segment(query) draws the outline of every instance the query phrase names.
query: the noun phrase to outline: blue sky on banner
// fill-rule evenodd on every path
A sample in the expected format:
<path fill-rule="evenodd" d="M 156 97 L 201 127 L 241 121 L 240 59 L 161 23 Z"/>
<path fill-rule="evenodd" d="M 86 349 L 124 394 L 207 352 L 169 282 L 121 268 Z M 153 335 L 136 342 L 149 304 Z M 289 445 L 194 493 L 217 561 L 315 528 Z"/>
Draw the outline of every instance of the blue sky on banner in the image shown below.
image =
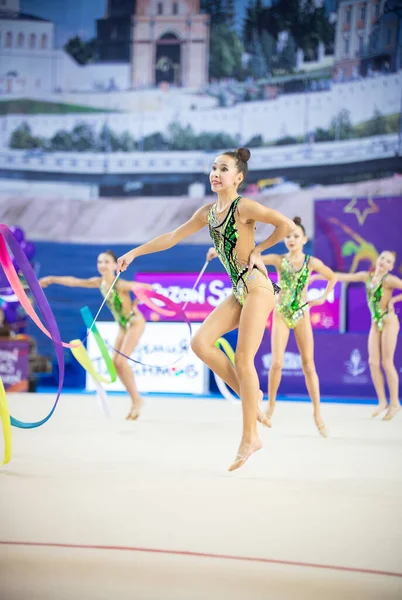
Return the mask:
<path fill-rule="evenodd" d="M 96 32 L 96 19 L 100 18 L 104 16 L 107 4 L 107 0 L 69 0 L 69 3 L 64 0 L 21 0 L 21 12 L 27 13 L 54 21 L 56 25 L 56 47 L 61 47 L 72 37 L 78 35 L 84 39 L 89 39 L 95 36 Z M 242 28 L 242 24 L 248 0 L 235 0 L 236 10 L 236 22 L 237 28 L 240 34 Z M 264 4 L 268 5 L 271 2 L 265 1 Z"/>

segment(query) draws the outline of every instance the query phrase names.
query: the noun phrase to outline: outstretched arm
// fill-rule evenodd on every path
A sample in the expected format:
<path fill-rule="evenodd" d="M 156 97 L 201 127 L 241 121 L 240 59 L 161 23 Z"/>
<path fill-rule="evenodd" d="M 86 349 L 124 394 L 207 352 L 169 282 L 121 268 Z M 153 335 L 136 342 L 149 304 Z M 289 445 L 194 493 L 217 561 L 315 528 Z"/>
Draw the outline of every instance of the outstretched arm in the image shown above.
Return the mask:
<path fill-rule="evenodd" d="M 267 255 L 262 255 L 262 259 L 264 264 L 267 265 L 272 265 L 277 269 L 279 269 L 282 258 L 280 255 L 274 254 L 265 254 Z"/>
<path fill-rule="evenodd" d="M 140 256 L 158 252 L 169 249 L 187 237 L 195 233 L 207 224 L 208 220 L 208 213 L 210 206 L 206 205 L 196 211 L 192 217 L 185 223 L 173 231 L 157 237 L 152 240 L 133 249 L 118 259 L 117 265 L 118 271 L 125 271 L 132 261 Z"/>
<path fill-rule="evenodd" d="M 392 286 L 393 289 L 398 289 L 402 290 L 402 280 L 396 276 L 390 275 L 387 279 L 386 281 L 388 285 Z M 402 301 L 402 293 L 400 294 L 396 294 L 398 295 L 392 297 L 389 302 L 387 307 L 389 312 L 394 312 L 394 305 L 397 303 Z"/>
<path fill-rule="evenodd" d="M 101 278 L 99 277 L 94 277 L 87 279 L 82 279 L 71 276 L 48 276 L 38 280 L 42 288 L 48 287 L 50 285 L 55 284 L 69 287 L 100 288 Z"/>
<path fill-rule="evenodd" d="M 133 290 L 133 285 L 134 281 L 131 282 L 126 280 L 119 279 L 117 283 L 117 289 L 118 291 L 127 292 L 127 293 L 131 292 L 135 294 Z M 142 300 L 135 296 L 132 302 L 132 306 L 136 306 L 141 303 L 142 303 Z M 152 285 L 141 282 L 141 286 L 152 291 Z"/>
<path fill-rule="evenodd" d="M 119 279 L 117 283 L 117 287 L 118 291 L 129 292 L 133 292 L 133 287 L 134 281 L 129 281 L 121 279 Z M 153 289 L 151 284 L 147 284 L 142 282 L 140 282 L 142 287 L 151 290 Z"/>
<path fill-rule="evenodd" d="M 360 271 L 355 273 L 347 273 L 335 272 L 336 279 L 341 282 L 351 283 L 352 282 L 366 282 L 368 277 L 368 271 Z M 321 273 L 311 275 L 309 279 L 309 283 L 319 280 L 324 280 L 328 278 Z"/>
<path fill-rule="evenodd" d="M 331 292 L 336 284 L 337 278 L 336 274 L 319 259 L 311 256 L 310 262 L 310 266 L 322 276 L 322 278 L 328 281 L 326 288 L 322 296 L 315 300 L 308 302 L 309 306 L 317 306 L 323 304 L 328 296 Z"/>

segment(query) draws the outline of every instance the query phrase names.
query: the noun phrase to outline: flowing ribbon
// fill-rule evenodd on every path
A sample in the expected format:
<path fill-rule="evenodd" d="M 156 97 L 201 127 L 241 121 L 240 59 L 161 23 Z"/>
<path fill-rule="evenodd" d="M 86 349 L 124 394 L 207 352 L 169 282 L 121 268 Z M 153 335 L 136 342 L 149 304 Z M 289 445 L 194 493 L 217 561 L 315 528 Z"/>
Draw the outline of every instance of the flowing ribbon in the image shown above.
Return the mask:
<path fill-rule="evenodd" d="M 53 313 L 36 276 L 29 262 L 20 246 L 9 229 L 6 225 L 0 224 L 0 262 L 14 292 L 25 311 L 31 318 L 41 331 L 55 343 L 69 349 L 76 348 L 84 343 L 95 324 L 96 320 L 121 273 L 117 275 L 104 299 L 83 340 L 76 340 L 72 343 L 62 342 Z M 42 323 L 24 290 L 7 250 L 4 240 L 5 238 L 13 254 L 17 261 L 35 300 L 46 323 L 50 321 L 53 326 L 46 328 Z M 57 335 L 53 335 L 54 325 L 57 330 Z"/>
<path fill-rule="evenodd" d="M 214 372 L 214 377 L 218 388 L 223 397 L 227 400 L 233 403 L 239 403 L 239 398 L 233 394 L 229 389 L 226 383 Z M 225 338 L 221 337 L 215 343 L 215 345 L 218 349 L 220 347 L 226 354 L 233 366 L 234 366 L 235 362 L 235 354 L 233 349 L 230 344 Z"/>
<path fill-rule="evenodd" d="M 0 379 L 0 417 L 2 425 L 3 436 L 4 444 L 4 456 L 3 460 L 0 465 L 4 465 L 8 463 L 11 459 L 12 451 L 12 443 L 11 428 L 10 415 L 6 398 L 5 390 L 1 378 Z"/>
<path fill-rule="evenodd" d="M 11 425 L 21 428 L 28 429 L 39 427 L 49 420 L 53 413 L 56 407 L 60 397 L 64 380 L 64 356 L 62 348 L 62 342 L 59 330 L 51 308 L 41 288 L 30 263 L 22 249 L 10 230 L 6 225 L 0 223 L 0 261 L 10 285 L 19 298 L 24 300 L 23 307 L 42 331 L 51 338 L 54 345 L 59 371 L 59 381 L 56 398 L 53 406 L 49 412 L 43 419 L 33 422 L 25 422 L 10 416 Z M 7 249 L 6 241 L 14 256 L 39 308 L 46 326 L 43 326 L 24 291 Z"/>
<path fill-rule="evenodd" d="M 106 392 L 102 385 L 95 378 L 94 380 L 94 384 L 96 389 L 96 393 L 99 404 L 104 414 L 107 418 L 111 418 L 111 413 L 109 405 L 107 399 Z"/>
<path fill-rule="evenodd" d="M 177 320 L 183 321 L 188 325 L 190 342 L 192 335 L 191 323 L 184 311 L 189 301 L 188 299 L 182 307 L 165 296 L 150 289 L 142 283 L 134 282 L 132 288 L 133 292 L 141 302 L 160 315 L 168 317 L 177 317 Z M 165 368 L 172 367 L 181 360 L 185 354 L 183 354 L 174 361 L 164 365 L 153 365 L 139 361 L 125 354 L 108 344 L 108 347 L 115 352 L 130 361 L 143 366 Z M 207 260 L 203 266 L 192 288 L 190 293 L 195 290 L 205 271 L 209 263 Z M 156 300 L 164 305 L 157 304 L 153 301 Z M 190 344 L 187 345 L 187 351 Z"/>
<path fill-rule="evenodd" d="M 11 459 L 11 432 L 10 425 L 26 429 L 38 427 L 47 422 L 52 415 L 59 401 L 64 381 L 64 356 L 62 348 L 69 348 L 77 360 L 92 377 L 96 383 L 99 398 L 105 413 L 110 414 L 106 401 L 106 395 L 100 383 L 112 383 L 117 378 L 114 364 L 96 327 L 96 320 L 115 284 L 120 274 L 118 272 L 94 319 L 86 306 L 81 311 L 87 330 L 87 334 L 83 340 L 73 340 L 68 343 L 62 341 L 58 327 L 52 311 L 28 259 L 10 230 L 6 225 L 0 223 L 0 261 L 12 289 L 25 311 L 44 334 L 51 339 L 54 346 L 59 370 L 59 380 L 56 398 L 52 408 L 43 419 L 33 422 L 24 422 L 9 415 L 4 388 L 1 381 L 0 417 L 2 421 L 5 447 L 5 463 Z M 191 339 L 191 324 L 184 310 L 188 303 L 188 300 L 182 308 L 168 298 L 143 287 L 139 284 L 134 284 L 133 288 L 138 298 L 157 312 L 166 316 L 176 316 L 188 324 Z M 105 379 L 98 374 L 83 345 L 91 330 L 94 336 L 99 349 L 108 369 L 110 379 Z M 13 264 L 7 249 L 7 243 L 25 279 L 27 285 L 23 286 Z M 38 316 L 24 290 L 29 289 L 41 313 L 44 324 Z M 208 265 L 206 261 L 192 289 L 195 289 Z M 152 366 L 133 359 L 113 348 L 117 352 L 133 362 L 146 366 Z M 153 300 L 164 303 L 166 309 L 156 305 Z M 182 359 L 182 356 L 165 367 L 172 366 Z"/>
<path fill-rule="evenodd" d="M 117 377 L 116 369 L 113 361 L 109 354 L 104 341 L 97 328 L 89 308 L 84 306 L 81 311 L 84 322 L 88 329 L 88 333 L 91 332 L 94 337 L 99 350 L 104 361 L 109 375 L 109 379 L 104 378 L 98 373 L 83 344 L 75 346 L 81 340 L 72 340 L 70 344 L 74 345 L 71 349 L 72 353 L 81 366 L 86 370 L 93 379 L 96 390 L 96 394 L 101 408 L 106 417 L 110 418 L 111 415 L 109 405 L 108 405 L 106 392 L 101 384 L 103 383 L 108 384 L 113 383 Z"/>
<path fill-rule="evenodd" d="M 72 354 L 81 365 L 91 376 L 94 380 L 100 383 L 110 384 L 116 381 L 117 376 L 114 363 L 107 350 L 105 343 L 98 330 L 89 308 L 84 306 L 81 310 L 81 314 L 85 324 L 88 329 L 88 333 L 92 332 L 99 350 L 103 359 L 105 362 L 110 378 L 107 379 L 98 374 L 88 354 L 86 349 L 80 341 L 81 340 L 74 340 L 70 341 Z"/>
<path fill-rule="evenodd" d="M 183 309 L 183 308 L 165 296 L 154 291 L 144 286 L 144 284 L 138 282 L 134 282 L 132 288 L 133 292 L 142 303 L 163 316 L 172 317 L 177 316 L 178 320 L 182 320 L 189 326 L 189 337 L 191 340 L 192 332 L 191 323 Z M 165 365 L 156 365 L 144 363 L 129 356 L 114 348 L 108 344 L 109 348 L 133 363 L 148 367 L 152 367 L 167 368 L 172 366 L 179 362 L 185 355 L 185 353 L 175 360 Z M 165 307 L 155 304 L 154 299 L 164 304 Z M 187 353 L 189 346 L 189 343 L 186 350 Z"/>
<path fill-rule="evenodd" d="M 95 318 L 89 326 L 86 337 L 82 341 L 78 340 L 68 343 L 62 341 L 58 327 L 51 308 L 28 259 L 10 230 L 6 225 L 0 223 L 0 262 L 10 285 L 24 309 L 41 331 L 51 339 L 54 345 L 59 371 L 59 382 L 55 401 L 50 411 L 43 419 L 33 422 L 25 422 L 10 416 L 10 424 L 19 428 L 30 429 L 39 427 L 49 420 L 58 404 L 64 381 L 64 356 L 62 347 L 68 348 L 77 353 L 80 362 L 84 362 L 84 368 L 90 368 L 92 376 L 99 377 L 92 365 L 87 364 L 86 357 L 87 353 L 83 343 L 95 326 L 95 322 L 120 274 L 117 275 Z M 13 255 L 16 260 L 43 318 L 45 325 L 43 325 L 24 290 L 7 249 L 6 242 L 10 248 Z M 98 342 L 101 338 L 98 332 L 97 342 L 101 349 L 102 356 L 108 355 L 107 364 L 111 379 L 116 378 L 114 366 L 110 367 L 112 362 L 107 352 L 105 345 Z M 88 309 L 85 322 L 88 327 L 88 321 L 91 317 Z"/>

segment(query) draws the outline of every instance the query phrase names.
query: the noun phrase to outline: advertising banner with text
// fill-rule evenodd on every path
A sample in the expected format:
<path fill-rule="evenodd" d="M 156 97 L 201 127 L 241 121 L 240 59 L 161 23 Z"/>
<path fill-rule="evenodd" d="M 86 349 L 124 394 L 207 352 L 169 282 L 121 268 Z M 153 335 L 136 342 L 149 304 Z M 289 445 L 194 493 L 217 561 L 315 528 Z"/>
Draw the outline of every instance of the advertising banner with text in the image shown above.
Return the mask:
<path fill-rule="evenodd" d="M 145 273 L 137 273 L 134 281 L 151 284 L 154 291 L 167 297 L 174 302 L 181 304 L 188 302 L 186 309 L 186 314 L 191 321 L 202 322 L 226 297 L 232 293 L 232 289 L 228 275 L 220 273 L 205 273 L 196 289 L 191 291 L 198 273 Z M 311 319 L 314 329 L 318 329 L 339 331 L 340 321 L 340 286 L 339 282 L 323 305 L 311 308 Z M 140 305 L 140 310 L 148 321 L 175 321 L 177 317 L 164 317 L 144 305 Z M 326 282 L 317 281 L 310 285 L 307 295 L 308 300 L 316 299 L 323 294 Z M 277 282 L 277 274 L 271 271 L 269 275 L 273 282 Z M 270 327 L 271 317 L 266 326 Z"/>

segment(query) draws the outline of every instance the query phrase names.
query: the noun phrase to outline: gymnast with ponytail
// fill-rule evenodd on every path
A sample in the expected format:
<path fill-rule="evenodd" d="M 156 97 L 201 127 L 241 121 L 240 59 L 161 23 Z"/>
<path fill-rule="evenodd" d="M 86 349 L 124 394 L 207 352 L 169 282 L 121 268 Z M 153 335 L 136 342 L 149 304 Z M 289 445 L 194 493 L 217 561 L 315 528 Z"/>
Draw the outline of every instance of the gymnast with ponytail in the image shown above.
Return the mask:
<path fill-rule="evenodd" d="M 250 151 L 245 148 L 225 152 L 215 158 L 209 176 L 212 191 L 218 195 L 216 201 L 199 208 L 188 221 L 173 231 L 164 234 L 132 250 L 118 259 L 118 269 L 124 271 L 132 261 L 144 255 L 165 250 L 174 246 L 207 225 L 216 252 L 230 277 L 233 293 L 214 309 L 193 337 L 191 346 L 196 355 L 238 394 L 242 402 L 243 424 L 241 440 L 235 459 L 228 469 L 232 471 L 242 466 L 254 452 L 260 449 L 262 444 L 257 431 L 257 419 L 261 419 L 260 403 L 262 398 L 254 359 L 264 335 L 267 318 L 274 307 L 277 288 L 269 279 L 261 254 L 265 250 L 273 246 L 294 229 L 294 223 L 282 214 L 259 203 L 239 195 L 239 188 L 247 176 Z M 238 328 L 239 333 L 234 367 L 226 355 L 214 344 L 223 334 Z M 274 225 L 273 233 L 262 243 L 255 245 L 254 237 L 256 221 Z"/>
<path fill-rule="evenodd" d="M 118 377 L 126 388 L 131 400 L 131 407 L 126 420 L 138 420 L 143 403 L 136 384 L 133 370 L 125 356 L 130 356 L 137 346 L 145 328 L 146 321 L 138 307 L 139 300 L 130 298 L 133 283 L 120 278 L 111 290 L 116 275 L 117 257 L 111 249 L 100 253 L 97 259 L 97 268 L 100 276 L 96 276 L 85 279 L 69 276 L 45 276 L 38 281 L 43 289 L 53 284 L 76 288 L 98 288 L 102 295 L 107 298 L 106 303 L 115 320 L 119 327 L 117 338 L 114 346 L 117 351 L 114 355 L 113 359 Z"/>
<path fill-rule="evenodd" d="M 284 241 L 288 251 L 285 255 L 269 254 L 263 256 L 264 264 L 274 266 L 278 274 L 278 282 L 281 289 L 277 306 L 274 311 L 271 338 L 272 360 L 269 374 L 268 389 L 268 408 L 265 416 L 270 426 L 273 413 L 275 409 L 277 392 L 280 384 L 284 356 L 290 333 L 290 329 L 294 331 L 296 342 L 300 353 L 307 390 L 312 401 L 314 420 L 319 433 L 323 437 L 327 437 L 328 431 L 321 416 L 319 379 L 316 371 L 314 359 L 314 340 L 309 311 L 309 307 L 321 305 L 326 299 L 333 289 L 337 280 L 335 273 L 320 260 L 303 252 L 303 248 L 307 241 L 306 231 L 299 216 L 294 218 L 295 229 L 286 236 Z M 323 294 L 320 298 L 307 302 L 306 295 L 311 271 L 317 272 L 321 278 L 327 280 L 327 285 Z"/>

